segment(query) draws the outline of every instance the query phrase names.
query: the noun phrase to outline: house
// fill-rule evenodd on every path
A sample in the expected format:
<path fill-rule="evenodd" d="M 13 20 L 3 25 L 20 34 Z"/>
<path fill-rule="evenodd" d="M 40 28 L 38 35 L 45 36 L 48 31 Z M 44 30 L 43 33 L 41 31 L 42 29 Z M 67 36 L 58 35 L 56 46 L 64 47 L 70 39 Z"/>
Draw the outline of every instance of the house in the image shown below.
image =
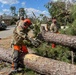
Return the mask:
<path fill-rule="evenodd" d="M 0 15 L 0 22 L 4 21 L 4 23 L 7 23 L 5 24 L 10 25 L 13 18 L 19 19 L 17 18 L 19 17 L 15 17 L 7 15 Z"/>
<path fill-rule="evenodd" d="M 0 19 L 1 23 L 3 20 L 5 24 L 6 23 L 8 25 L 10 25 L 10 21 L 12 20 L 12 16 L 7 15 L 3 15 L 3 17 L 1 14 Z"/>

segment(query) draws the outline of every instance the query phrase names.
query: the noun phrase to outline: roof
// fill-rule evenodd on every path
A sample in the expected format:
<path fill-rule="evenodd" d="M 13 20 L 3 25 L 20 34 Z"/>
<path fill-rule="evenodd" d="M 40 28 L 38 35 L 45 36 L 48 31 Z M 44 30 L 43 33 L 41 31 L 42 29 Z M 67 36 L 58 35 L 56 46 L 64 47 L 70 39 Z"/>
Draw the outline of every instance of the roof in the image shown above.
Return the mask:
<path fill-rule="evenodd" d="M 13 17 L 8 15 L 2 15 L 4 16 L 0 15 L 0 20 L 1 18 L 4 19 L 12 19 Z M 14 17 L 16 18 L 18 19 L 18 17 Z"/>
<path fill-rule="evenodd" d="M 6 19 L 12 19 L 12 16 L 4 16 L 1 18 Z"/>

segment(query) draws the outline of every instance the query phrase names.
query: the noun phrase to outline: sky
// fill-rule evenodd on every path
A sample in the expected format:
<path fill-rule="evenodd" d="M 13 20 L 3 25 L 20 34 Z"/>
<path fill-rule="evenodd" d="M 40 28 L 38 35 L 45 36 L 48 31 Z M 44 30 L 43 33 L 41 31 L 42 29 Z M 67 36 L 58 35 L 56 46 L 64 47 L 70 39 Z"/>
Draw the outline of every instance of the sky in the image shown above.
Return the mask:
<path fill-rule="evenodd" d="M 17 11 L 18 11 L 18 9 L 23 7 L 23 9 L 24 7 L 26 11 L 27 10 L 28 15 L 32 15 L 31 11 L 32 12 L 33 12 L 37 15 L 42 14 L 46 14 L 44 15 L 49 16 L 49 14 L 47 8 L 44 7 L 44 5 L 48 3 L 48 2 L 52 0 L 0 0 L 0 14 L 1 16 L 4 12 L 5 13 L 9 15 L 11 14 L 10 9 L 11 6 L 15 6 Z"/>
<path fill-rule="evenodd" d="M 15 6 L 17 11 L 16 12 L 18 13 L 19 8 L 23 8 L 21 7 L 25 8 L 26 11 L 27 9 L 27 14 L 29 15 L 33 15 L 32 14 L 33 11 L 38 17 L 39 14 L 43 14 L 49 17 L 50 17 L 48 12 L 47 8 L 44 7 L 44 5 L 48 3 L 50 1 L 54 1 L 54 2 L 58 0 L 0 0 L 0 15 L 1 15 L 5 13 L 9 15 L 11 14 L 10 8 L 11 6 Z M 70 0 L 68 1 L 72 1 L 74 0 Z M 64 1 L 66 1 L 64 0 L 62 0 Z M 66 0 L 67 1 L 69 0 Z"/>

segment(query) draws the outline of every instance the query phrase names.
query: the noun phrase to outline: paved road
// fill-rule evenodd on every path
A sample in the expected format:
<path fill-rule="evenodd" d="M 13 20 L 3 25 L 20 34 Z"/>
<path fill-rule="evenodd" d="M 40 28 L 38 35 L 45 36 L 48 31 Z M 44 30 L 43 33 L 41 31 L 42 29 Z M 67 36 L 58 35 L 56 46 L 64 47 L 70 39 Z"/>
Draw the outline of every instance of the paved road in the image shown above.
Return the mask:
<path fill-rule="evenodd" d="M 5 38 L 11 35 L 12 35 L 13 31 L 15 27 L 15 25 L 13 26 L 8 26 L 6 30 L 1 30 L 0 33 L 0 38 Z"/>

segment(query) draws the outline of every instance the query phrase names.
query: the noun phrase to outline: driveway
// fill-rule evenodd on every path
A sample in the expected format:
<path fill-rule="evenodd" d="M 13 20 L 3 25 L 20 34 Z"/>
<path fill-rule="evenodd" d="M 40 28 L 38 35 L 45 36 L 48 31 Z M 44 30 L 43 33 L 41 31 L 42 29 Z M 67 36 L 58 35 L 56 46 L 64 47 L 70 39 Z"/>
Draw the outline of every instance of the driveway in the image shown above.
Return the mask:
<path fill-rule="evenodd" d="M 15 25 L 11 26 L 8 26 L 6 30 L 1 30 L 0 33 L 0 38 L 5 38 L 12 35 L 13 31 L 15 27 Z"/>

